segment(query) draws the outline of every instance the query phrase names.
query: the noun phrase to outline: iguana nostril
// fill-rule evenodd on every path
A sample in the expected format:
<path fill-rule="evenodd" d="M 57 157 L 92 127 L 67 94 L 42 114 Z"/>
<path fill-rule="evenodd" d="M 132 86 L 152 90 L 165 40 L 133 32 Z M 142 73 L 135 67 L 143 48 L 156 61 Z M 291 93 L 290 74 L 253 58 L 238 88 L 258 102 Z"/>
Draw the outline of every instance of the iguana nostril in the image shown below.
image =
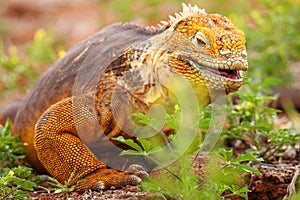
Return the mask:
<path fill-rule="evenodd" d="M 220 55 L 227 55 L 231 54 L 231 51 L 228 49 L 222 49 L 219 51 Z"/>

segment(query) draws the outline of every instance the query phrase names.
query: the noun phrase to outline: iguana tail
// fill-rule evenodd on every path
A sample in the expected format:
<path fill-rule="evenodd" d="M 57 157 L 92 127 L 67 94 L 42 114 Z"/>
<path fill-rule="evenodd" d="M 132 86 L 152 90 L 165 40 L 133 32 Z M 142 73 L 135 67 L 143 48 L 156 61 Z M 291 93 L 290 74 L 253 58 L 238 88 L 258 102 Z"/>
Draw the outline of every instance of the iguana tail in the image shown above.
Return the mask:
<path fill-rule="evenodd" d="M 0 107 L 0 124 L 4 125 L 6 123 L 7 119 L 10 119 L 12 122 L 13 124 L 16 115 L 23 102 L 23 99 L 18 99 L 20 100 L 16 100 L 16 101 L 2 107 Z"/>

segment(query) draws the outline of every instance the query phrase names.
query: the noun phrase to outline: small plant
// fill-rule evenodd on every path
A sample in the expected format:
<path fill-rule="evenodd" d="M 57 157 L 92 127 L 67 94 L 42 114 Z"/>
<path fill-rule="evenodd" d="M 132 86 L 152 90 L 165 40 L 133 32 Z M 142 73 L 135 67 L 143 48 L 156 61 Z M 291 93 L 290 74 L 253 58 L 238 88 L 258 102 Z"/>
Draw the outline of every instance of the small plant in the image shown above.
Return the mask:
<path fill-rule="evenodd" d="M 229 175 L 236 172 L 250 172 L 255 173 L 259 175 L 261 175 L 261 173 L 259 170 L 251 168 L 250 166 L 245 164 L 240 164 L 243 162 L 249 161 L 260 162 L 264 160 L 261 158 L 256 158 L 253 154 L 249 152 L 245 154 L 242 154 L 234 158 L 233 155 L 233 151 L 231 150 L 227 150 L 223 148 L 221 149 L 220 149 L 218 153 L 214 154 L 218 157 L 223 161 L 225 162 L 223 167 L 222 170 L 225 173 L 223 174 Z"/>
<path fill-rule="evenodd" d="M 10 45 L 7 52 L 5 51 L 1 39 L 0 42 L 0 91 L 1 95 L 0 96 L 2 99 L 9 98 L 9 94 L 14 91 L 20 93 L 24 93 L 35 81 L 42 69 L 44 67 L 50 64 L 57 59 L 60 55 L 62 51 L 62 47 L 57 43 L 57 40 L 52 33 L 48 32 L 48 33 L 43 29 L 38 29 L 34 36 L 34 40 L 25 46 L 21 51 L 14 45 Z M 23 57 L 20 56 L 21 53 Z"/>
<path fill-rule="evenodd" d="M 47 177 L 47 182 L 51 185 L 55 187 L 50 189 L 50 190 L 55 192 L 54 193 L 54 194 L 61 193 L 67 193 L 71 192 L 75 189 L 75 185 L 74 185 L 70 187 L 70 184 L 75 175 L 75 172 L 72 172 L 70 176 L 67 181 L 63 184 L 61 183 L 57 180 L 51 177 Z"/>
<path fill-rule="evenodd" d="M 252 168 L 246 164 L 241 163 L 250 161 L 259 162 L 263 159 L 258 159 L 251 153 L 243 154 L 233 159 L 233 152 L 222 148 L 211 157 L 212 163 L 216 163 L 213 168 L 208 170 L 208 177 L 201 177 L 195 174 L 194 175 L 193 162 L 193 156 L 198 152 L 202 137 L 200 134 L 195 136 L 194 140 L 189 148 L 185 152 L 181 152 L 180 157 L 172 164 L 161 169 L 158 176 L 152 176 L 141 183 L 141 187 L 145 190 L 163 194 L 164 195 L 171 198 L 182 199 L 197 199 L 206 197 L 216 199 L 223 199 L 227 196 L 237 195 L 242 197 L 246 197 L 246 193 L 249 191 L 246 186 L 242 187 L 238 181 L 231 176 L 240 176 L 246 172 L 250 172 L 260 174 L 258 170 Z M 131 139 L 124 139 L 122 136 L 114 139 L 131 147 L 131 149 L 122 151 L 121 155 L 142 155 L 146 156 L 162 147 L 152 143 L 143 138 L 137 138 L 138 145 Z M 166 114 L 166 124 L 174 129 L 175 133 L 178 128 L 178 118 L 180 115 L 180 108 L 176 105 L 174 114 Z M 157 124 L 155 119 L 151 119 L 143 114 L 133 115 L 141 119 L 138 121 L 146 124 L 144 125 Z M 199 122 L 199 127 L 208 127 L 208 120 L 205 118 Z M 204 113 L 202 113 L 198 116 L 208 116 L 209 110 Z M 168 141 L 173 141 L 175 136 L 171 135 Z M 214 173 L 217 176 L 209 176 Z M 175 143 L 180 145 L 180 142 Z"/>
<path fill-rule="evenodd" d="M 20 159 L 24 158 L 25 154 L 25 150 L 23 148 L 25 144 L 20 143 L 18 136 L 12 137 L 10 131 L 11 127 L 11 123 L 8 119 L 5 126 L 0 125 L 0 171 L 0 199 L 28 199 L 30 196 L 23 191 L 33 191 L 37 186 L 37 182 L 40 182 L 39 176 L 36 176 L 31 173 L 32 169 L 28 167 L 24 167 L 17 165 L 20 164 Z"/>
<path fill-rule="evenodd" d="M 260 156 L 266 159 L 273 158 L 274 154 L 282 152 L 284 146 L 291 146 L 293 147 L 300 138 L 300 134 L 294 129 L 280 129 L 276 127 L 277 114 L 282 111 L 270 107 L 270 102 L 271 102 L 277 99 L 277 95 L 273 95 L 272 96 L 270 86 L 278 83 L 277 79 L 272 78 L 266 78 L 262 83 L 258 84 L 246 85 L 242 90 L 228 96 L 229 100 L 228 102 L 233 102 L 233 96 L 237 94 L 240 98 L 237 104 L 229 103 L 228 110 L 228 123 L 230 128 L 224 130 L 224 136 L 231 139 L 238 138 L 243 139 L 249 146 L 249 150 L 256 152 Z"/>
<path fill-rule="evenodd" d="M 30 196 L 23 191 L 33 191 L 36 187 L 37 189 L 37 184 L 33 181 L 35 181 L 35 177 L 31 172 L 32 169 L 27 167 L 24 168 L 20 166 L 11 169 L 5 168 L 6 172 L 5 175 L 0 175 L 0 199 L 29 199 Z M 5 173 L 0 173 L 3 174 Z"/>
<path fill-rule="evenodd" d="M 11 123 L 8 119 L 4 127 L 0 124 L 0 174 L 2 170 L 2 169 L 7 167 L 9 168 L 17 166 L 18 163 L 17 163 L 20 159 L 24 158 L 25 151 L 23 148 L 25 144 L 20 143 L 19 137 L 18 136 L 12 137 L 10 131 L 11 127 Z"/>
<path fill-rule="evenodd" d="M 251 50 L 249 56 L 249 66 L 256 66 L 249 68 L 251 76 L 258 80 L 263 80 L 264 77 L 270 76 L 278 78 L 282 80 L 282 84 L 292 83 L 293 79 L 293 74 L 291 73 L 290 66 L 295 63 L 299 62 L 300 44 L 300 38 L 298 28 L 300 24 L 297 16 L 300 14 L 300 5 L 299 1 L 284 0 L 277 2 L 270 0 L 263 0 L 261 1 L 255 1 L 254 8 L 250 9 L 250 18 L 252 23 L 245 24 L 245 30 L 247 38 L 248 49 Z"/>

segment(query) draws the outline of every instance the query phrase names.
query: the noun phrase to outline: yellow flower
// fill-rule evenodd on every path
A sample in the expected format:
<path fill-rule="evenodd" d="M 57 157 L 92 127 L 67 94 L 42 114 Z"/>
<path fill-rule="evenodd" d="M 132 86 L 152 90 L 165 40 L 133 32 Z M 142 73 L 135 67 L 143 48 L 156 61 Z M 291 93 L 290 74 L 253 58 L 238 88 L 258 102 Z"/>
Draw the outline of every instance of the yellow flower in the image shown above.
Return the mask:
<path fill-rule="evenodd" d="M 252 109 L 254 106 L 252 103 L 248 102 L 247 101 L 246 108 L 247 109 Z"/>
<path fill-rule="evenodd" d="M 45 30 L 41 28 L 42 29 L 38 29 L 35 34 L 34 36 L 34 40 L 37 41 L 41 41 L 44 37 L 45 39 L 46 33 L 46 31 Z"/>
<path fill-rule="evenodd" d="M 59 52 L 58 50 L 58 56 L 59 58 L 63 57 L 66 53 L 64 50 L 60 50 Z"/>
<path fill-rule="evenodd" d="M 236 111 L 241 111 L 242 109 L 243 108 L 239 105 L 235 105 L 234 108 Z"/>
<path fill-rule="evenodd" d="M 13 176 L 14 175 L 14 171 L 10 170 L 8 174 L 8 175 Z"/>
<path fill-rule="evenodd" d="M 180 109 L 180 107 L 177 103 L 174 108 L 175 108 L 175 111 L 179 111 Z"/>

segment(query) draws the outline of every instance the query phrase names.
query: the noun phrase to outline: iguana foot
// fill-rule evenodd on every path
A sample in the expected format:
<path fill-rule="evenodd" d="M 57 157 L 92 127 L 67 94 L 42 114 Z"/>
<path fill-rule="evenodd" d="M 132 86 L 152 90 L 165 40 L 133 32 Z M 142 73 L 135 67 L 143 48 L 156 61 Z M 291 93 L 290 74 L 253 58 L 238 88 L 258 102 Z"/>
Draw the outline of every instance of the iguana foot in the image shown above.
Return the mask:
<path fill-rule="evenodd" d="M 78 192 L 83 192 L 90 189 L 93 190 L 104 190 L 113 187 L 119 188 L 128 185 L 135 185 L 139 184 L 142 180 L 143 177 L 148 176 L 148 174 L 141 165 L 132 165 L 124 172 L 120 172 L 116 170 L 112 169 L 100 169 L 90 174 L 83 178 L 83 181 L 78 183 L 74 189 Z"/>

